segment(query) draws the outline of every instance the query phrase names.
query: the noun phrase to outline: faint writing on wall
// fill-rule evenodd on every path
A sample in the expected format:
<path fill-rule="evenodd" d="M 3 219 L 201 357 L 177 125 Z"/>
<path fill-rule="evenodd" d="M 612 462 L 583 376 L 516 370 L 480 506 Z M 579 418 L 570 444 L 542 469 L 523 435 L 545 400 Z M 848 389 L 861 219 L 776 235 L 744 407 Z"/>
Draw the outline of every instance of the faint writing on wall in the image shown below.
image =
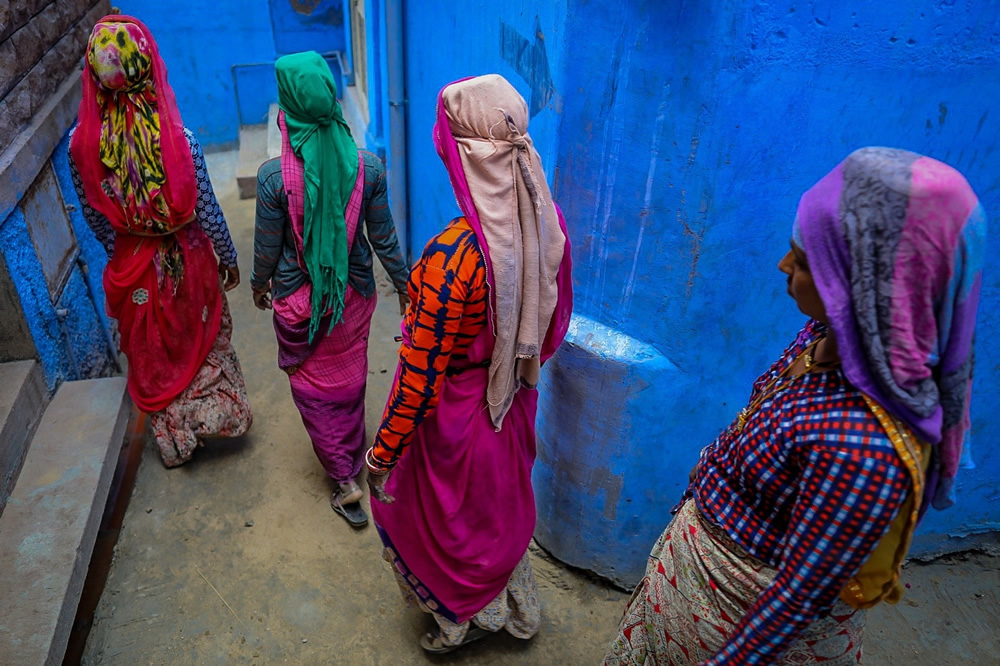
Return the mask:
<path fill-rule="evenodd" d="M 500 49 L 502 58 L 529 84 L 531 91 L 529 103 L 530 117 L 533 117 L 549 104 L 556 92 L 551 75 L 544 39 L 539 18 L 535 17 L 535 33 L 533 42 L 526 38 L 510 25 L 501 21 L 501 40 Z"/>

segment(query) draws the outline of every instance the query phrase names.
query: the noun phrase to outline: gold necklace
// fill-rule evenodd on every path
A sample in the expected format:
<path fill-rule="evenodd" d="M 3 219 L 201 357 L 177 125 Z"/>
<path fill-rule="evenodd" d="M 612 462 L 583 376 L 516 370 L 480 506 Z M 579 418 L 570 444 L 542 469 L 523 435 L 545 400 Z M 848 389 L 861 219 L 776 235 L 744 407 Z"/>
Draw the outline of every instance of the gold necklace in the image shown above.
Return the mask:
<path fill-rule="evenodd" d="M 747 422 L 756 412 L 764 402 L 786 388 L 797 379 L 809 373 L 813 367 L 820 365 L 815 363 L 813 353 L 818 345 L 824 338 L 821 337 L 808 346 L 779 374 L 770 381 L 761 391 L 759 397 L 754 399 L 738 413 L 735 424 L 731 428 L 737 434 L 741 433 Z M 786 377 L 787 373 L 795 366 L 799 358 L 803 358 L 804 370 L 801 374 Z"/>

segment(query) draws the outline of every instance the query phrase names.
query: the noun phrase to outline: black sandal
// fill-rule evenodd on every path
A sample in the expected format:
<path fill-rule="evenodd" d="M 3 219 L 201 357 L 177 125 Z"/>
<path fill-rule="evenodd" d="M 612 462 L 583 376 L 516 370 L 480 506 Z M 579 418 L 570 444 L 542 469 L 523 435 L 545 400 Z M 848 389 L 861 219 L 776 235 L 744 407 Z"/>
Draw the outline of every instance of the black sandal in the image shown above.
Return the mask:
<path fill-rule="evenodd" d="M 465 637 L 462 642 L 456 645 L 448 645 L 444 643 L 439 628 L 435 627 L 433 631 L 426 633 L 420 640 L 420 647 L 430 654 L 444 654 L 449 653 L 488 636 L 490 632 L 472 624 L 467 631 Z"/>
<path fill-rule="evenodd" d="M 342 516 L 353 528 L 364 528 L 368 523 L 368 517 L 361 505 L 360 501 L 345 503 L 341 503 L 341 491 L 337 489 L 332 492 L 330 502 L 331 508 L 338 514 Z"/>

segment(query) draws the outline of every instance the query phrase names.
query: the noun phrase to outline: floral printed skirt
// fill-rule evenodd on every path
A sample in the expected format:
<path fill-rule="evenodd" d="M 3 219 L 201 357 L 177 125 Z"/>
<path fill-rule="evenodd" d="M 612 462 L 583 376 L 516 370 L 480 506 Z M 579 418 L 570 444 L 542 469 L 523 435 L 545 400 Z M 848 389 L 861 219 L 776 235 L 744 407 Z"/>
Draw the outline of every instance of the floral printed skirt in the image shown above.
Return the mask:
<path fill-rule="evenodd" d="M 205 439 L 236 437 L 246 433 L 252 423 L 252 415 L 247 397 L 245 383 L 237 356 L 231 344 L 232 320 L 225 294 L 223 294 L 222 318 L 218 338 L 203 364 L 190 384 L 167 408 L 150 415 L 151 426 L 164 466 L 175 467 L 188 461 L 197 447 L 203 445 Z"/>
<path fill-rule="evenodd" d="M 636 589 L 626 609 L 617 635 L 610 645 L 604 662 L 605 666 L 682 666 L 699 663 L 712 657 L 723 647 L 747 610 L 776 575 L 776 570 L 750 556 L 725 535 L 714 530 L 701 519 L 694 502 L 689 500 L 682 507 L 661 536 L 651 552 L 645 576 Z M 776 663 L 783 666 L 823 664 L 831 666 L 860 665 L 862 656 L 862 636 L 867 611 L 857 611 L 839 599 L 829 614 L 814 621 Z"/>
<path fill-rule="evenodd" d="M 418 608 L 431 615 L 439 626 L 442 642 L 446 645 L 460 645 L 472 624 L 491 632 L 497 632 L 503 629 L 517 638 L 530 639 L 538 632 L 541 620 L 537 588 L 528 551 L 515 568 L 505 589 L 491 602 L 470 620 L 463 623 L 454 622 L 431 609 L 414 589 L 423 589 L 419 581 L 405 569 L 393 550 L 386 547 L 383 551 L 383 558 L 390 563 L 402 595 L 408 606 Z"/>

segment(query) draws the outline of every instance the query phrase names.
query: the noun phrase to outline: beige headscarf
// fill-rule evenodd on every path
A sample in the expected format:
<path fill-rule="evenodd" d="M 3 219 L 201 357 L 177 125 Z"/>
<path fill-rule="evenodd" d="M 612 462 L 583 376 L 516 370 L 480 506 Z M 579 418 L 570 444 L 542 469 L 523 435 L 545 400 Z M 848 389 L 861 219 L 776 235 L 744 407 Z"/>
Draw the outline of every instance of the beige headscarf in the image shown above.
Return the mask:
<path fill-rule="evenodd" d="M 487 398 L 493 424 L 499 429 L 519 387 L 536 387 L 540 368 L 540 350 L 558 300 L 557 275 L 564 254 L 565 240 L 539 156 L 527 132 L 529 117 L 525 100 L 508 81 L 496 74 L 473 78 L 450 85 L 442 92 L 442 101 L 486 242 L 491 264 L 495 302 L 495 344 L 490 368 Z"/>

